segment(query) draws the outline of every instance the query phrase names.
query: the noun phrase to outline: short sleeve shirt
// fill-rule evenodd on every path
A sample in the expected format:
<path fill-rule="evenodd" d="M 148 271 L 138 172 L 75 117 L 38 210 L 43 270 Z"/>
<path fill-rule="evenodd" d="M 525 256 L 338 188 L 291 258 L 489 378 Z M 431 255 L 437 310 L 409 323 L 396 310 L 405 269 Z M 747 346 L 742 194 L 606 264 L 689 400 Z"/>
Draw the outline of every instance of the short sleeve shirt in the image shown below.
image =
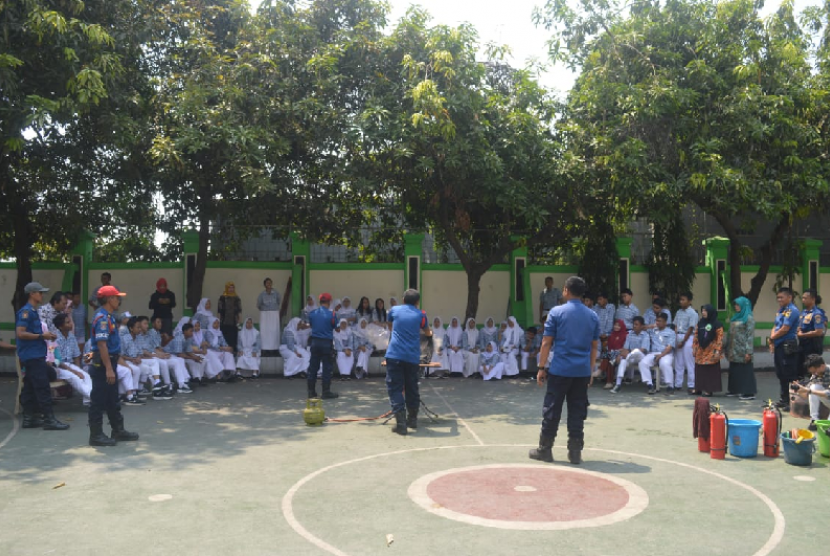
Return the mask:
<path fill-rule="evenodd" d="M 314 338 L 328 340 L 333 340 L 333 332 L 337 325 L 334 313 L 326 307 L 319 307 L 309 313 L 309 320 L 312 332 L 311 337 Z"/>
<path fill-rule="evenodd" d="M 774 345 L 778 346 L 789 340 L 795 339 L 797 327 L 800 319 L 800 311 L 791 303 L 784 307 L 780 308 L 776 315 L 773 333 L 785 326 L 790 326 L 789 330 L 784 336 L 780 337 L 774 341 Z"/>
<path fill-rule="evenodd" d="M 183 336 L 178 334 L 173 336 L 171 340 L 163 349 L 164 352 L 175 355 L 181 353 L 185 353 L 184 340 Z"/>
<path fill-rule="evenodd" d="M 590 356 L 593 342 L 599 339 L 599 320 L 595 312 L 587 307 L 579 300 L 569 300 L 566 304 L 552 308 L 549 313 L 544 328 L 544 336 L 553 337 L 553 350 L 555 354 L 549 369 L 550 374 L 554 375 L 572 377 L 588 377 L 591 373 Z"/>
<path fill-rule="evenodd" d="M 641 331 L 638 335 L 633 332 L 628 333 L 624 346 L 624 349 L 631 351 L 638 349 L 644 353 L 648 353 L 650 349 L 650 337 L 646 331 Z"/>
<path fill-rule="evenodd" d="M 813 309 L 802 311 L 799 321 L 799 329 L 803 332 L 812 332 L 818 330 L 825 330 L 826 326 L 826 316 L 823 310 L 815 306 Z"/>
<path fill-rule="evenodd" d="M 562 295 L 559 289 L 554 287 L 550 289 L 545 288 L 540 295 L 540 303 L 542 304 L 543 310 L 548 311 L 554 307 L 558 306 L 560 302 Z"/>
<path fill-rule="evenodd" d="M 130 333 L 121 336 L 121 351 L 126 357 L 137 358 L 141 356 L 142 350 L 139 344 L 138 336 L 134 339 Z"/>
<path fill-rule="evenodd" d="M 80 357 L 81 355 L 77 340 L 75 336 L 71 334 L 67 337 L 63 333 L 59 331 L 57 337 L 57 347 L 60 353 L 60 360 L 66 363 L 72 363 L 76 357 Z"/>
<path fill-rule="evenodd" d="M 103 308 L 99 308 L 94 315 L 91 327 L 92 349 L 93 354 L 99 352 L 98 341 L 106 341 L 108 351 L 110 355 L 117 355 L 121 353 L 121 339 L 116 322 L 114 317 Z"/>
<path fill-rule="evenodd" d="M 675 328 L 677 333 L 680 334 L 685 335 L 689 328 L 696 328 L 699 318 L 698 313 L 691 307 L 684 309 L 680 309 L 676 312 L 675 319 Z"/>
<path fill-rule="evenodd" d="M 420 330 L 427 328 L 429 322 L 426 313 L 413 305 L 404 304 L 396 306 L 390 309 L 387 315 L 387 320 L 392 323 L 393 327 L 390 342 L 386 354 L 387 359 L 395 359 L 416 365 L 420 363 Z"/>
<path fill-rule="evenodd" d="M 615 311 L 615 307 L 612 303 L 607 303 L 604 308 L 599 305 L 595 305 L 593 309 L 599 318 L 600 328 L 600 335 L 610 335 L 613 330 Z"/>
<path fill-rule="evenodd" d="M 47 354 L 47 345 L 45 340 L 24 340 L 17 337 L 16 346 L 17 354 L 20 360 L 24 362 L 32 359 L 45 358 Z M 31 304 L 27 303 L 18 312 L 16 316 L 16 327 L 24 327 L 26 332 L 34 334 L 43 334 L 43 327 L 37 311 Z"/>
<path fill-rule="evenodd" d="M 615 320 L 623 320 L 628 331 L 633 330 L 633 318 L 640 315 L 639 309 L 633 303 L 627 306 L 622 304 L 617 307 L 615 316 Z"/>
<path fill-rule="evenodd" d="M 676 335 L 674 331 L 667 327 L 662 330 L 654 329 L 652 332 L 650 340 L 650 351 L 656 353 L 661 353 L 668 347 L 674 347 L 676 340 Z"/>

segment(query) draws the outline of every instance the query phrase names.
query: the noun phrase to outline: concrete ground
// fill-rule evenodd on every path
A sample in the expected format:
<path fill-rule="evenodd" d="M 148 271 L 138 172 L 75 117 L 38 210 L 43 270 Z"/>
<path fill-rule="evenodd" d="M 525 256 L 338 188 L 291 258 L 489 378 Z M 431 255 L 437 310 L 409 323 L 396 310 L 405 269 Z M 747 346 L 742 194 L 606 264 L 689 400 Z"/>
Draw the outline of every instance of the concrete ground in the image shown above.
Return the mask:
<path fill-rule="evenodd" d="M 327 424 L 316 429 L 303 424 L 305 384 L 300 380 L 273 379 L 207 386 L 188 396 L 124 408 L 127 428 L 141 433 L 141 441 L 101 450 L 87 446 L 86 413 L 78 398 L 60 402 L 55 413 L 73 426 L 68 432 L 22 430 L 11 417 L 15 380 L 0 378 L 0 555 L 119 555 L 439 555 L 568 554 L 579 555 L 826 555 L 827 541 L 828 459 L 815 454 L 811 468 L 796 467 L 768 458 L 714 460 L 697 450 L 691 427 L 693 397 L 684 394 L 647 396 L 641 386 L 628 387 L 616 396 L 592 387 L 583 466 L 566 464 L 564 423 L 552 465 L 528 467 L 527 450 L 538 438 L 543 390 L 528 380 L 484 381 L 459 379 L 421 381 L 422 398 L 441 418 L 434 424 L 422 415 L 418 431 L 404 438 L 393 434 L 379 421 Z M 328 417 L 372 417 L 388 411 L 383 379 L 334 383 L 342 398 L 324 403 Z M 777 384 L 772 374 L 759 373 L 760 400 L 751 402 L 716 396 L 731 418 L 761 419 L 761 399 L 775 395 Z M 784 429 L 807 423 L 786 416 Z"/>

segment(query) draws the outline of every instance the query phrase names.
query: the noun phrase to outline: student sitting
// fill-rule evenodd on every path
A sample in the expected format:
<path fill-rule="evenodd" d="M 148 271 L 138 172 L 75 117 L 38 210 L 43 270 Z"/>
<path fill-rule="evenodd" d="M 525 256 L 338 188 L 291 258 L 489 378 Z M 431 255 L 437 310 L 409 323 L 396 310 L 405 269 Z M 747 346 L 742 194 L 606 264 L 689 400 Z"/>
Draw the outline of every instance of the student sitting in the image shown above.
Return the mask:
<path fill-rule="evenodd" d="M 501 379 L 503 375 L 505 365 L 500 360 L 497 344 L 492 340 L 487 346 L 484 352 L 480 353 L 480 370 L 483 380 Z"/>
<path fill-rule="evenodd" d="M 222 373 L 223 368 L 223 364 L 217 352 L 213 352 L 209 350 L 210 343 L 205 335 L 206 331 L 202 327 L 201 320 L 192 319 L 193 329 L 193 334 L 192 336 L 193 344 L 198 348 L 193 351 L 202 356 L 204 360 L 204 368 L 203 375 L 200 381 L 202 385 L 206 385 Z"/>
<path fill-rule="evenodd" d="M 505 365 L 504 373 L 508 376 L 515 376 L 519 374 L 518 358 L 519 354 L 519 345 L 524 333 L 520 326 L 519 326 L 515 317 L 511 316 L 508 319 L 506 328 L 502 335 L 501 348 L 502 356 L 501 358 Z"/>
<path fill-rule="evenodd" d="M 462 347 L 465 361 L 464 374 L 465 377 L 471 377 L 479 372 L 480 362 L 479 337 L 479 333 L 475 321 L 472 317 L 467 320 L 462 339 Z"/>
<path fill-rule="evenodd" d="M 638 364 L 642 359 L 650 350 L 650 341 L 648 333 L 644 329 L 645 324 L 642 316 L 634 316 L 632 319 L 632 331 L 628 333 L 625 344 L 618 357 L 617 363 L 618 365 L 616 382 L 614 387 L 609 391 L 615 394 L 619 392 L 621 388 L 622 382 L 628 366 Z M 649 372 L 649 382 L 651 380 Z"/>
<path fill-rule="evenodd" d="M 641 376 L 651 384 L 651 367 L 657 365 L 662 375 L 663 382 L 668 385 L 667 392 L 673 394 L 674 362 L 673 350 L 676 339 L 676 333 L 666 325 L 668 320 L 666 313 L 659 313 L 656 317 L 656 328 L 652 331 L 650 341 L 650 352 L 639 362 L 639 369 Z M 649 389 L 649 394 L 654 394 L 653 386 Z"/>
<path fill-rule="evenodd" d="M 448 365 L 450 373 L 460 373 L 464 376 L 465 368 L 463 346 L 463 339 L 464 331 L 461 327 L 458 317 L 452 317 L 450 325 L 446 331 L 444 344 L 445 344 Z"/>
<path fill-rule="evenodd" d="M 369 298 L 365 296 L 361 298 L 356 311 L 357 324 L 359 325 L 360 319 L 364 318 L 367 320 L 367 324 L 372 321 L 373 317 L 373 309 L 370 302 Z"/>
<path fill-rule="evenodd" d="M 341 308 L 337 312 L 337 316 L 338 320 L 345 319 L 348 323 L 350 327 L 355 325 L 357 320 L 357 314 L 355 308 L 352 306 L 350 298 L 347 296 L 343 296 L 341 304 Z"/>
<path fill-rule="evenodd" d="M 795 395 L 808 400 L 811 420 L 809 430 L 816 431 L 816 426 L 815 421 L 820 420 L 820 408 L 822 404 L 830 409 L 830 375 L 826 372 L 827 368 L 825 363 L 821 355 L 815 354 L 811 354 L 806 357 L 805 365 L 811 376 L 802 382 L 795 381 L 791 384 Z"/>
<path fill-rule="evenodd" d="M 291 377 L 296 375 L 305 374 L 308 370 L 310 362 L 310 352 L 299 344 L 297 338 L 299 331 L 299 327 L 302 323 L 300 318 L 295 317 L 290 320 L 284 329 L 281 343 L 279 351 L 284 361 L 284 369 L 283 373 L 285 377 Z"/>
<path fill-rule="evenodd" d="M 447 376 L 449 367 L 446 346 L 445 347 L 446 337 L 446 330 L 444 329 L 441 317 L 434 317 L 432 330 L 433 334 L 432 338 L 433 348 L 433 352 L 431 360 L 432 363 L 439 363 L 439 367 L 434 367 L 428 374 L 438 378 L 444 378 Z"/>
<path fill-rule="evenodd" d="M 189 377 L 184 360 L 176 356 L 166 353 L 162 348 L 163 339 L 161 332 L 164 326 L 164 320 L 160 317 L 154 317 L 151 329 L 142 321 L 142 346 L 145 353 L 153 356 L 158 362 L 162 376 L 169 383 L 168 393 L 172 394 L 174 385 L 179 385 L 186 384 Z M 165 338 L 171 338 L 165 334 Z M 165 378 L 165 367 L 167 369 Z"/>
<path fill-rule="evenodd" d="M 485 322 L 485 326 L 480 330 L 479 337 L 479 352 L 484 352 L 486 349 L 490 342 L 496 342 L 498 346 L 499 336 L 499 330 L 495 325 L 494 317 L 488 317 Z"/>
<path fill-rule="evenodd" d="M 670 312 L 668 308 L 666 308 L 667 304 L 665 300 L 661 297 L 655 297 L 652 303 L 652 306 L 647 309 L 643 315 L 646 330 L 648 331 L 650 338 L 654 338 L 654 331 L 657 327 L 656 321 L 659 314 L 664 314 L 667 318 L 667 325 L 670 325 L 672 321 Z"/>
<path fill-rule="evenodd" d="M 213 359 L 218 367 L 222 369 L 219 375 L 221 380 L 226 380 L 231 381 L 235 380 L 236 368 L 232 347 L 228 345 L 221 330 L 220 320 L 214 316 L 209 325 L 210 328 L 204 332 L 204 338 L 207 345 L 207 353 L 208 357 Z"/>
<path fill-rule="evenodd" d="M 193 360 L 199 359 L 197 355 L 191 353 L 189 348 L 190 342 L 185 336 L 185 326 L 187 329 L 187 333 L 192 335 L 192 326 L 187 322 L 183 323 L 180 320 L 170 340 L 163 348 L 163 352 L 171 356 L 171 360 L 176 359 L 182 362 L 185 366 Z M 188 394 L 192 393 L 189 377 L 186 370 L 184 377 L 177 372 L 178 390 L 178 394 Z M 187 319 L 189 322 L 189 317 L 185 317 L 181 320 Z M 176 363 L 177 368 L 179 363 Z"/>
<path fill-rule="evenodd" d="M 81 353 L 75 336 L 72 332 L 72 322 L 65 314 L 59 313 L 53 320 L 53 324 L 58 331 L 57 338 L 57 346 L 55 353 L 57 378 L 68 382 L 74 390 L 82 396 L 84 405 L 89 405 L 92 382 L 89 374 L 81 369 Z"/>
<path fill-rule="evenodd" d="M 247 316 L 243 329 L 240 331 L 238 341 L 238 349 L 239 355 L 237 359 L 237 368 L 252 371 L 251 379 L 258 379 L 260 375 L 261 346 L 260 333 L 253 325 L 253 319 Z M 236 376 L 241 379 L 241 373 Z"/>
<path fill-rule="evenodd" d="M 171 352 L 183 358 L 191 378 L 189 382 L 190 387 L 200 384 L 207 385 L 207 379 L 203 382 L 206 363 L 200 348 L 193 339 L 193 335 L 194 325 L 190 323 L 190 317 L 182 317 L 174 331 L 173 338 L 168 345 L 172 345 L 181 351 Z"/>
<path fill-rule="evenodd" d="M 128 334 L 121 337 L 121 352 L 124 365 L 130 368 L 133 373 L 134 384 L 143 385 L 148 379 L 152 379 L 152 395 L 155 400 L 171 400 L 160 377 L 159 365 L 151 359 L 142 359 L 143 351 L 138 338 L 140 330 L 140 320 L 136 317 L 131 317 L 128 321 Z M 142 390 L 138 395 L 145 393 L 149 395 L 150 391 Z"/>
<path fill-rule="evenodd" d="M 537 334 L 537 327 L 529 327 L 520 341 L 519 345 L 519 349 L 521 361 L 520 369 L 522 373 L 529 372 L 534 372 L 536 368 L 530 367 L 530 362 L 535 362 L 537 368 L 539 363 L 538 358 L 541 345 L 541 336 Z"/>
<path fill-rule="evenodd" d="M 387 323 L 387 312 L 385 308 L 385 301 L 381 298 L 377 298 L 375 302 L 375 306 L 373 310 L 372 317 L 372 322 L 383 323 L 381 324 Z"/>
<path fill-rule="evenodd" d="M 301 320 L 306 323 L 310 322 L 309 321 L 309 314 L 317 308 L 315 298 L 311 295 L 306 296 L 306 303 L 305 307 L 301 310 Z"/>
<path fill-rule="evenodd" d="M 354 364 L 354 337 L 348 322 L 345 318 L 339 320 L 338 328 L 334 332 L 334 345 L 336 352 L 336 361 L 341 380 L 350 380 L 351 374 Z"/>
<path fill-rule="evenodd" d="M 353 330 L 354 347 L 356 358 L 355 371 L 355 375 L 357 379 L 368 377 L 368 372 L 369 358 L 374 350 L 374 346 L 368 335 L 368 319 L 365 317 L 361 317 L 357 327 Z"/>
<path fill-rule="evenodd" d="M 623 320 L 619 319 L 613 323 L 612 330 L 607 339 L 605 348 L 601 355 L 600 370 L 605 373 L 606 384 L 603 388 L 608 389 L 613 388 L 615 383 L 617 366 L 621 358 L 621 351 L 624 347 L 628 333 Z"/>

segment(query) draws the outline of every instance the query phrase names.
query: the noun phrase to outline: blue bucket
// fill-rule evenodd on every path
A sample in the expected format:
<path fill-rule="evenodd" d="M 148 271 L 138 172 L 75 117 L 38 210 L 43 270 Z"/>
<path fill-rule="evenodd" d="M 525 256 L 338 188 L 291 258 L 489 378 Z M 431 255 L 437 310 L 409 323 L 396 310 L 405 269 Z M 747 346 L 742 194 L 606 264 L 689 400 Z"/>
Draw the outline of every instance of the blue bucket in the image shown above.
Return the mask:
<path fill-rule="evenodd" d="M 727 432 L 728 440 L 729 453 L 737 457 L 748 458 L 756 457 L 758 452 L 760 433 L 762 422 L 755 420 L 729 419 Z"/>
<path fill-rule="evenodd" d="M 791 438 L 791 434 L 789 431 L 781 434 L 781 437 L 784 453 L 786 463 L 797 466 L 812 466 L 812 454 L 816 451 L 815 438 L 801 440 L 803 441 L 797 444 L 795 439 Z"/>

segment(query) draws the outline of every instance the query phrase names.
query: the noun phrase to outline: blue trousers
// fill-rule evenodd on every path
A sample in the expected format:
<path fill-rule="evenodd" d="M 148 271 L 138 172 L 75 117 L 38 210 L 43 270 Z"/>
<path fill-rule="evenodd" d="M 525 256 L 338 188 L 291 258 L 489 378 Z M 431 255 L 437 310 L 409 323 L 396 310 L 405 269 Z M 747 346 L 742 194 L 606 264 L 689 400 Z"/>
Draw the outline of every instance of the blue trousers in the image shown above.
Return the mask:
<path fill-rule="evenodd" d="M 322 361 L 322 383 L 324 389 L 328 388 L 331 382 L 333 361 L 333 341 L 328 339 L 314 338 L 312 337 L 310 341 L 310 364 L 307 373 L 307 384 L 309 391 L 314 390 L 316 385 L 318 371 Z"/>
<path fill-rule="evenodd" d="M 418 379 L 419 367 L 418 363 L 411 363 L 396 359 L 387 358 L 386 363 L 387 376 L 386 383 L 392 411 L 397 413 L 406 409 L 413 411 L 418 409 L 420 405 L 420 399 Z"/>
<path fill-rule="evenodd" d="M 101 362 L 90 366 L 90 376 L 92 383 L 92 390 L 90 396 L 90 402 L 88 414 L 88 421 L 90 425 L 101 425 L 103 421 L 103 414 L 107 414 L 111 427 L 118 429 L 123 428 L 123 417 L 121 413 L 121 406 L 119 397 L 117 376 L 114 384 L 107 384 L 105 365 Z M 110 357 L 113 372 L 116 372 L 118 361 L 118 354 Z"/>
<path fill-rule="evenodd" d="M 581 443 L 584 439 L 584 422 L 587 417 L 588 405 L 588 385 L 591 377 L 568 377 L 549 374 L 547 378 L 547 390 L 544 401 L 543 410 L 542 433 L 545 437 L 555 438 L 557 435 L 564 403 L 567 402 L 567 426 L 569 439 Z"/>
<path fill-rule="evenodd" d="M 785 354 L 783 345 L 779 345 L 774 348 L 774 363 L 778 380 L 779 378 L 780 394 L 780 400 L 789 404 L 790 390 L 790 386 L 791 382 L 797 380 L 799 376 L 798 361 L 798 353 L 789 354 Z"/>
<path fill-rule="evenodd" d="M 26 414 L 35 414 L 39 410 L 43 413 L 52 413 L 52 401 L 50 385 L 50 375 L 55 373 L 54 368 L 46 362 L 45 358 L 30 359 L 20 363 L 25 371 L 23 375 L 23 387 L 20 396 L 20 402 Z"/>

